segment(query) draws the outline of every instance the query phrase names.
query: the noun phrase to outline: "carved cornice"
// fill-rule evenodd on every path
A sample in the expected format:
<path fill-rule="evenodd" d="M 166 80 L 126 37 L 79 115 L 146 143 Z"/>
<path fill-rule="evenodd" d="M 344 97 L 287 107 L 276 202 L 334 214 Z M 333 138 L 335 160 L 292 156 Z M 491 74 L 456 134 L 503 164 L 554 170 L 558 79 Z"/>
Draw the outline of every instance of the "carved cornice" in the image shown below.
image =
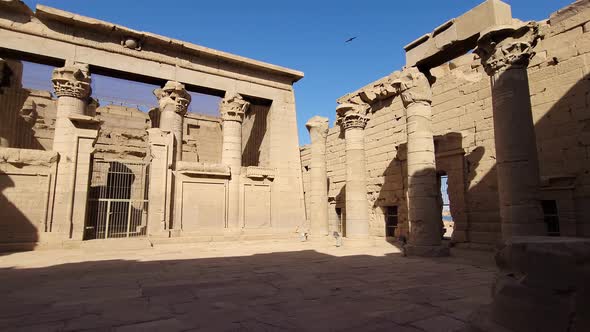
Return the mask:
<path fill-rule="evenodd" d="M 535 22 L 529 22 L 520 25 L 502 26 L 496 27 L 485 32 L 481 36 L 478 41 L 478 47 L 474 52 L 480 56 L 482 64 L 486 72 L 490 76 L 505 70 L 517 68 L 527 68 L 531 58 L 535 55 L 534 48 L 541 37 L 539 33 L 539 25 Z"/>
<path fill-rule="evenodd" d="M 191 97 L 186 90 L 184 85 L 178 82 L 174 81 L 168 81 L 163 88 L 156 89 L 153 93 L 157 97 L 159 105 L 159 111 L 161 112 L 172 111 L 183 116 L 186 114 L 189 105 L 191 101 Z"/>
<path fill-rule="evenodd" d="M 319 138 L 325 140 L 327 137 L 329 126 L 329 119 L 324 117 L 318 116 L 314 116 L 306 123 L 306 127 L 311 135 L 312 142 Z"/>
<path fill-rule="evenodd" d="M 364 107 L 360 105 L 352 104 L 348 103 L 344 103 L 337 106 L 338 122 L 343 128 L 345 130 L 353 128 L 359 128 L 364 129 L 369 119 L 366 115 Z"/>
<path fill-rule="evenodd" d="M 90 96 L 91 90 L 91 79 L 88 64 L 75 64 L 72 65 L 54 69 L 52 76 L 52 81 L 55 93 L 57 97 L 72 97 L 85 100 Z"/>
<path fill-rule="evenodd" d="M 250 104 L 250 103 L 244 100 L 240 94 L 236 94 L 225 97 L 220 104 L 220 109 L 221 117 L 223 121 L 233 121 L 242 122 L 244 115 Z"/>
<path fill-rule="evenodd" d="M 409 67 L 411 68 L 406 68 L 399 73 L 399 77 L 392 83 L 398 89 L 401 94 L 402 102 L 406 108 L 413 103 L 425 103 L 430 105 L 432 101 L 432 92 L 430 84 L 427 77 L 415 67 Z"/>
<path fill-rule="evenodd" d="M 213 164 L 198 162 L 190 162 L 178 161 L 176 165 L 176 171 L 188 175 L 197 175 L 220 176 L 224 176 L 228 177 L 231 175 L 229 166 L 220 164 Z"/>
<path fill-rule="evenodd" d="M 275 178 L 275 174 L 276 170 L 273 168 L 267 168 L 255 166 L 250 166 L 246 168 L 246 172 L 245 176 L 248 178 L 257 179 L 262 179 L 266 178 L 272 180 Z"/>

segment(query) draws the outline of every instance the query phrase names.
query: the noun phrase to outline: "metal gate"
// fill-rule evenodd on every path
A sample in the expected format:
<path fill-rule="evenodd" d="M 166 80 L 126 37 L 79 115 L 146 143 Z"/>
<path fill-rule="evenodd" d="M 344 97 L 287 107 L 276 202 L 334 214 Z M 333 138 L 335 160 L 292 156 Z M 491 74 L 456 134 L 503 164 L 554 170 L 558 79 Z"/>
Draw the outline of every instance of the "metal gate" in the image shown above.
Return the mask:
<path fill-rule="evenodd" d="M 85 239 L 123 238 L 145 236 L 147 232 L 148 186 L 148 164 L 143 162 L 118 160 L 93 160 L 92 172 L 85 232 Z"/>

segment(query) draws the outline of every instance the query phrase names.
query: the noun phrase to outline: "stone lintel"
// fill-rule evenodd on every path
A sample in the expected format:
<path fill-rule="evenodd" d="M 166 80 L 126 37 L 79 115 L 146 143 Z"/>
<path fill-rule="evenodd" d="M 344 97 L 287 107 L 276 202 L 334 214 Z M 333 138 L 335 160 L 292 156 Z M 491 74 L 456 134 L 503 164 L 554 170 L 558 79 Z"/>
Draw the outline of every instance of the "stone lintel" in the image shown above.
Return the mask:
<path fill-rule="evenodd" d="M 416 66 L 432 68 L 448 61 L 475 47 L 476 38 L 479 33 L 490 27 L 505 24 L 510 24 L 512 21 L 512 15 L 510 6 L 502 1 L 498 0 L 487 0 L 464 14 L 454 19 L 448 21 L 439 26 L 431 32 L 422 36 L 405 46 L 407 67 Z"/>
<path fill-rule="evenodd" d="M 275 178 L 276 169 L 272 168 L 267 168 L 255 166 L 250 166 L 246 168 L 245 176 L 248 178 L 255 179 L 262 179 L 267 178 L 271 180 Z"/>
<path fill-rule="evenodd" d="M 43 5 L 37 5 L 35 14 L 34 15 L 40 19 L 56 21 L 80 28 L 81 29 L 111 34 L 115 31 L 122 37 L 123 47 L 127 47 L 124 39 L 131 37 L 136 40 L 141 44 L 147 43 L 163 45 L 168 50 L 174 50 L 189 53 L 191 56 L 211 58 L 214 62 L 225 62 L 240 66 L 250 67 L 256 70 L 273 74 L 288 77 L 294 83 L 305 76 L 302 72 L 228 53 L 186 42 L 147 32 L 139 31 L 115 24 L 83 16 Z"/>
<path fill-rule="evenodd" d="M 68 117 L 72 122 L 83 125 L 84 124 L 97 124 L 101 123 L 101 120 L 96 117 L 86 115 L 76 114 L 69 114 Z"/>
<path fill-rule="evenodd" d="M 215 164 L 198 162 L 194 162 L 178 161 L 176 165 L 176 171 L 183 174 L 190 176 L 197 176 L 201 175 L 208 176 L 214 176 L 229 177 L 231 174 L 229 166 L 220 164 Z"/>

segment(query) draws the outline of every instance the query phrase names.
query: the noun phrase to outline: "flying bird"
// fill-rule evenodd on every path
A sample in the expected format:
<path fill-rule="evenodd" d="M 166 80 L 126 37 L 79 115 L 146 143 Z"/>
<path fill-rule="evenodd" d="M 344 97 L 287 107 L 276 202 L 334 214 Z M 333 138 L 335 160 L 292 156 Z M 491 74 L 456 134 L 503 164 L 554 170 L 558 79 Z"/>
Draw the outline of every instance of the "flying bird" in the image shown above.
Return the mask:
<path fill-rule="evenodd" d="M 346 40 L 345 43 L 351 42 L 352 41 L 357 38 L 356 36 L 354 37 L 352 37 Z"/>

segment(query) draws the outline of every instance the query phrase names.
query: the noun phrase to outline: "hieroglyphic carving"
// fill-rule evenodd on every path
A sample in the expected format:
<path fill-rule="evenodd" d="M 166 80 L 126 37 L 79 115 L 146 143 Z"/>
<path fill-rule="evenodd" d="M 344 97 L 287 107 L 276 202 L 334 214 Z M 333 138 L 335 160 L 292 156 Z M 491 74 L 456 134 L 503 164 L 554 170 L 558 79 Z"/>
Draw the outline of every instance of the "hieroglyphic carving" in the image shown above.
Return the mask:
<path fill-rule="evenodd" d="M 492 75 L 498 72 L 513 68 L 526 68 L 531 58 L 535 55 L 534 48 L 541 37 L 539 33 L 539 25 L 535 22 L 529 22 L 519 25 L 501 26 L 493 28 L 482 34 L 478 41 L 478 47 L 474 52 L 480 56 L 482 64 L 488 75 Z"/>
<path fill-rule="evenodd" d="M 244 115 L 250 104 L 250 103 L 244 100 L 241 95 L 235 94 L 222 99 L 220 106 L 220 110 L 221 116 L 224 121 L 236 121 L 241 122 L 243 121 Z"/>
<path fill-rule="evenodd" d="M 81 99 L 87 99 L 91 92 L 91 79 L 88 64 L 75 64 L 54 69 L 52 76 L 52 81 L 56 96 L 61 97 L 66 96 Z"/>

